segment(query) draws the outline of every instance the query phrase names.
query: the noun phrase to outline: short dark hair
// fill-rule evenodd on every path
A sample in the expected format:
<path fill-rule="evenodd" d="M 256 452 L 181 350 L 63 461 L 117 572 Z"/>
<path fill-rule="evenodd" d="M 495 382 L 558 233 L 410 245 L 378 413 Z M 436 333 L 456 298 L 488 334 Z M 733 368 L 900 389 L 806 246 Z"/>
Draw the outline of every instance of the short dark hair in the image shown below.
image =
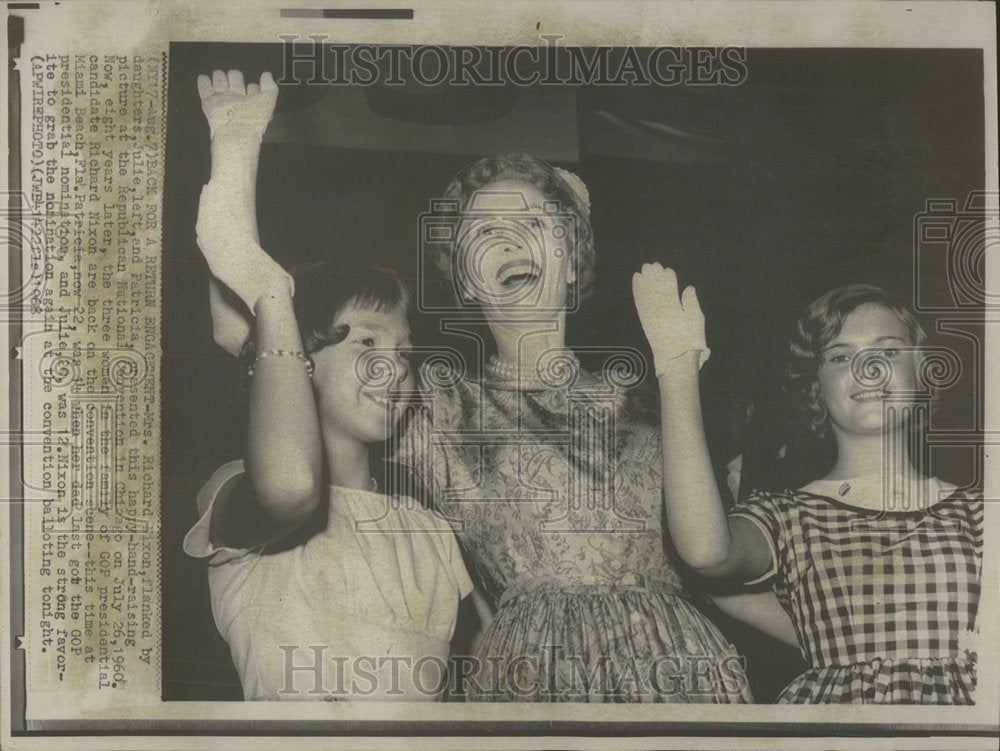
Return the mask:
<path fill-rule="evenodd" d="M 535 186 L 549 199 L 557 201 L 561 210 L 568 210 L 575 215 L 578 228 L 574 256 L 576 276 L 577 299 L 581 301 L 589 295 L 595 283 L 596 254 L 590 217 L 590 208 L 585 197 L 581 196 L 558 170 L 542 159 L 526 154 L 509 154 L 483 158 L 465 167 L 454 176 L 444 192 L 444 198 L 457 201 L 460 208 L 464 209 L 475 192 L 489 184 L 503 180 L 518 180 Z M 446 273 L 454 274 L 454 249 L 451 244 L 434 243 L 426 246 L 436 266 Z"/>
<path fill-rule="evenodd" d="M 820 393 L 818 370 L 822 360 L 822 351 L 840 332 L 847 317 L 859 307 L 866 304 L 876 304 L 893 313 L 906 327 L 911 345 L 920 346 L 925 342 L 926 334 L 911 310 L 897 303 L 881 288 L 871 284 L 855 283 L 839 287 L 826 293 L 811 303 L 799 318 L 789 341 L 789 353 L 784 386 L 785 392 L 806 414 L 809 427 L 817 437 L 825 437 L 829 429 L 829 418 Z"/>
<path fill-rule="evenodd" d="M 348 305 L 379 311 L 400 307 L 407 311 L 410 301 L 410 294 L 405 284 L 395 271 L 378 265 L 367 265 L 328 260 L 297 267 L 291 272 L 295 283 L 294 309 L 305 351 L 307 355 L 342 341 L 348 335 L 347 326 L 333 327 L 333 320 Z"/>
<path fill-rule="evenodd" d="M 400 307 L 408 311 L 411 298 L 408 288 L 396 272 L 386 267 L 339 260 L 326 260 L 297 266 L 291 272 L 295 288 L 293 307 L 305 352 L 308 355 L 345 340 L 350 327 L 333 325 L 338 314 L 350 305 L 377 310 L 386 310 Z M 255 332 L 251 332 L 243 351 L 243 357 L 252 361 L 255 354 Z"/>

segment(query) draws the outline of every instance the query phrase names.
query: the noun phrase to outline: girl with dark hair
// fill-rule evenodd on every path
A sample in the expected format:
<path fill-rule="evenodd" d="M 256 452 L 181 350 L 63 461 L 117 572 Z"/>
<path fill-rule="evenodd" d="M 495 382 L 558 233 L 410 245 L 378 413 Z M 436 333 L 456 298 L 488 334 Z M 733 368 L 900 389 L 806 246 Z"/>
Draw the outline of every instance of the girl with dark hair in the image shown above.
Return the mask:
<path fill-rule="evenodd" d="M 705 348 L 704 321 L 692 287 L 679 297 L 673 271 L 648 263 L 632 281 L 637 309 L 656 356 L 662 403 L 666 507 L 670 531 L 681 557 L 703 576 L 772 582 L 773 589 L 791 617 L 809 668 L 779 695 L 780 703 L 882 703 L 971 704 L 976 683 L 975 622 L 980 590 L 983 499 L 927 475 L 913 461 L 912 442 L 919 441 L 926 391 L 920 384 L 923 332 L 912 312 L 892 302 L 877 286 L 855 284 L 835 289 L 813 302 L 799 320 L 790 344 L 789 391 L 801 403 L 815 432 L 833 434 L 838 455 L 830 472 L 796 491 L 756 493 L 726 516 L 711 469 L 701 423 L 697 360 Z"/>
<path fill-rule="evenodd" d="M 472 589 L 451 529 L 443 518 L 407 497 L 385 495 L 371 475 L 369 449 L 388 440 L 413 388 L 409 363 L 408 292 L 397 275 L 385 269 L 332 261 L 301 268 L 290 278 L 257 244 L 253 207 L 259 138 L 274 106 L 277 88 L 267 73 L 259 86 L 244 86 L 240 73 L 198 77 L 202 104 L 212 130 L 212 178 L 203 193 L 198 222 L 199 245 L 217 280 L 239 295 L 256 319 L 245 352 L 252 362 L 246 459 L 220 467 L 198 495 L 200 519 L 183 542 L 189 555 L 209 558 L 209 579 L 215 623 L 230 646 L 246 699 L 436 699 L 441 695 L 459 600 Z M 238 337 L 225 340 L 235 349 Z"/>

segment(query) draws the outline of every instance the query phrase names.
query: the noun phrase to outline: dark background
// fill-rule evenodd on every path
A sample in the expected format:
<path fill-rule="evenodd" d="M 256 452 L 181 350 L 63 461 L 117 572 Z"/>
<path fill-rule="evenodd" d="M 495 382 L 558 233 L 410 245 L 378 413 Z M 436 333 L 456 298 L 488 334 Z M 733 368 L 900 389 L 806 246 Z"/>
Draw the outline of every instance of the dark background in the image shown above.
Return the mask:
<path fill-rule="evenodd" d="M 489 91 L 443 87 L 282 86 L 276 116 L 263 143 L 258 186 L 258 210 L 262 245 L 283 265 L 339 254 L 359 254 L 395 266 L 415 281 L 419 250 L 418 218 L 458 168 L 483 155 L 516 151 L 535 154 L 580 173 L 590 192 L 598 260 L 596 293 L 568 321 L 568 344 L 645 346 L 630 294 L 630 278 L 643 262 L 657 260 L 676 269 L 682 282 L 697 285 L 713 355 L 703 372 L 704 403 L 715 457 L 721 466 L 736 450 L 732 420 L 754 402 L 759 416 L 785 411 L 775 382 L 783 359 L 785 336 L 799 311 L 819 294 L 847 282 L 875 282 L 904 302 L 931 300 L 948 305 L 947 260 L 940 248 L 914 249 L 914 218 L 932 197 L 959 201 L 985 184 L 982 53 L 972 50 L 748 49 L 748 80 L 738 87 L 500 87 Z M 238 678 L 212 620 L 204 562 L 184 557 L 180 542 L 197 517 L 194 496 L 214 469 L 242 453 L 244 410 L 238 366 L 212 343 L 207 297 L 208 272 L 194 240 L 198 194 L 209 173 L 208 130 L 200 111 L 194 79 L 217 68 L 244 70 L 247 82 L 283 69 L 281 45 L 173 44 L 170 51 L 163 277 L 163 699 L 242 699 Z M 722 625 L 745 652 L 758 701 L 768 701 L 801 667 L 797 652 L 762 641 L 731 622 Z M 956 384 L 942 393 L 934 427 L 969 427 L 981 399 L 969 366 L 978 353 L 967 339 L 934 335 L 936 319 L 923 317 L 932 342 L 953 347 L 967 368 Z M 954 449 L 933 454 L 935 474 L 961 485 L 976 482 L 975 450 Z M 443 343 L 433 315 L 413 319 L 415 342 Z M 981 280 L 982 257 L 971 255 L 970 274 Z"/>

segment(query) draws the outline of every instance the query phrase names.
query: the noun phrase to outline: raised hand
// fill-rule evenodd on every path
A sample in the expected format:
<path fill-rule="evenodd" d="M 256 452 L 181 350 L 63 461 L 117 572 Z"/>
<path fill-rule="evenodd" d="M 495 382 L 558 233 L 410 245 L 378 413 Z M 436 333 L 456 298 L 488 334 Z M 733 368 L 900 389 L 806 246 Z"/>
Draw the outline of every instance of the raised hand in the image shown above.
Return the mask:
<path fill-rule="evenodd" d="M 253 313 L 257 302 L 266 293 L 292 293 L 291 277 L 259 246 L 255 210 L 256 175 L 260 141 L 274 110 L 278 89 L 270 73 L 264 73 L 259 84 L 245 85 L 242 73 L 236 69 L 226 72 L 215 70 L 211 78 L 202 74 L 197 81 L 199 96 L 212 133 L 212 177 L 202 191 L 196 228 L 198 243 L 214 277 L 238 295 Z M 215 304 L 212 311 L 217 322 L 237 319 L 230 314 L 223 318 L 214 315 L 220 304 Z M 217 326 L 216 340 L 222 335 Z"/>
<path fill-rule="evenodd" d="M 633 275 L 633 295 L 640 320 L 653 352 L 655 371 L 658 377 L 665 372 L 670 362 L 689 351 L 698 351 L 699 368 L 709 359 L 710 351 L 706 344 L 704 316 L 700 308 L 695 289 L 689 285 L 680 296 L 674 270 L 655 264 L 644 264 L 641 271 Z"/>
<path fill-rule="evenodd" d="M 198 75 L 197 85 L 203 111 L 209 124 L 212 137 L 219 133 L 245 134 L 254 136 L 259 141 L 265 131 L 274 111 L 278 93 L 278 88 L 271 74 L 264 71 L 258 84 L 245 85 L 242 72 L 238 70 L 225 71 L 215 70 L 211 76 Z"/>

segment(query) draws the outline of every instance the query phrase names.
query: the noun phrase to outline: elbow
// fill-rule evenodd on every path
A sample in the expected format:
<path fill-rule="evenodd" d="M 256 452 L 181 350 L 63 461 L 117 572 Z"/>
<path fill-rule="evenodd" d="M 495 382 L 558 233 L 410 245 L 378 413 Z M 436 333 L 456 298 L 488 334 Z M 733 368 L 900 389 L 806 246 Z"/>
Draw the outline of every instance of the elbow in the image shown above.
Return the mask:
<path fill-rule="evenodd" d="M 320 498 L 318 495 L 310 498 L 283 499 L 279 502 L 262 502 L 261 507 L 270 520 L 279 528 L 290 528 L 298 526 L 307 520 L 318 507 Z"/>
<path fill-rule="evenodd" d="M 322 489 L 318 478 L 313 478 L 307 475 L 299 474 L 292 476 L 272 476 L 266 479 L 254 479 L 253 484 L 260 508 L 275 522 L 282 525 L 288 525 L 303 521 L 317 509 L 322 496 Z"/>
<path fill-rule="evenodd" d="M 701 576 L 711 578 L 721 578 L 726 576 L 730 573 L 729 558 L 728 554 L 711 551 L 699 551 L 686 554 L 681 553 L 681 557 L 694 572 Z"/>
<path fill-rule="evenodd" d="M 230 327 L 217 327 L 213 334 L 213 339 L 215 344 L 229 354 L 239 358 L 245 342 L 245 337 L 241 336 L 244 332 L 236 332 Z"/>

